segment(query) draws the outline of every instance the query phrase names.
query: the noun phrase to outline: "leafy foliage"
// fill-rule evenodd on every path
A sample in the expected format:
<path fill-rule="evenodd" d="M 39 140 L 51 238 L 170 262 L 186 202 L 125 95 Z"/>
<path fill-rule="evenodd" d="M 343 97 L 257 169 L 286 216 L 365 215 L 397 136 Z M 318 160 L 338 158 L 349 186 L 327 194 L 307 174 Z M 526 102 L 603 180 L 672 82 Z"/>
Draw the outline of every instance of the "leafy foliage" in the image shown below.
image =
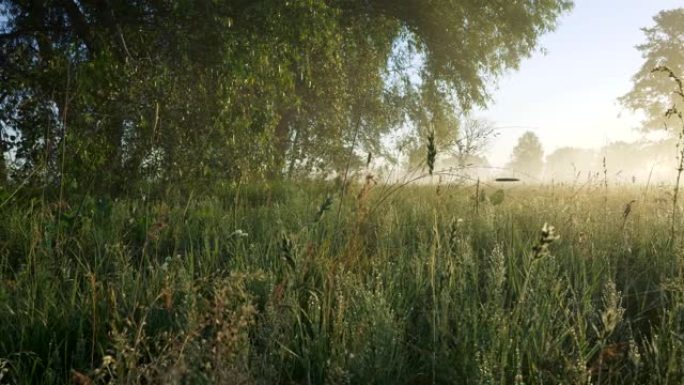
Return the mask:
<path fill-rule="evenodd" d="M 192 1 L 145 0 L 133 2 L 1 0 L 0 33 L 0 122 L 3 150 L 12 155 L 11 173 L 14 181 L 29 181 L 34 186 L 113 194 L 130 193 L 145 184 L 168 190 L 199 189 L 270 177 L 323 174 L 359 164 L 358 152 L 388 153 L 381 139 L 398 128 L 411 127 L 409 136 L 424 138 L 427 132 L 454 136 L 457 110 L 488 102 L 487 84 L 533 51 L 538 35 L 552 29 L 558 16 L 572 6 L 568 0 L 468 2 L 434 1 L 429 7 L 419 0 L 360 2 L 346 0 L 322 1 Z"/>
<path fill-rule="evenodd" d="M 455 141 L 451 152 L 456 159 L 460 167 L 465 167 L 469 161 L 482 156 L 484 151 L 487 147 L 492 139 L 497 136 L 495 129 L 492 123 L 486 120 L 470 119 L 466 119 L 460 127 L 458 137 Z"/>
<path fill-rule="evenodd" d="M 539 138 L 532 132 L 528 131 L 523 134 L 519 139 L 517 144 L 513 151 L 510 162 L 507 167 L 513 170 L 523 173 L 532 178 L 538 178 L 542 171 L 544 165 L 543 160 L 544 152 Z"/>
<path fill-rule="evenodd" d="M 660 129 L 672 125 L 674 117 L 666 116 L 666 112 L 673 107 L 680 111 L 684 109 L 684 103 L 681 97 L 673 93 L 672 80 L 665 71 L 652 71 L 659 67 L 666 67 L 679 77 L 684 76 L 684 7 L 670 10 L 663 11 L 654 17 L 655 26 L 642 29 L 646 37 L 646 43 L 637 46 L 645 61 L 641 68 L 633 77 L 634 86 L 631 91 L 620 98 L 620 102 L 626 107 L 633 110 L 642 110 L 645 114 L 644 129 Z"/>

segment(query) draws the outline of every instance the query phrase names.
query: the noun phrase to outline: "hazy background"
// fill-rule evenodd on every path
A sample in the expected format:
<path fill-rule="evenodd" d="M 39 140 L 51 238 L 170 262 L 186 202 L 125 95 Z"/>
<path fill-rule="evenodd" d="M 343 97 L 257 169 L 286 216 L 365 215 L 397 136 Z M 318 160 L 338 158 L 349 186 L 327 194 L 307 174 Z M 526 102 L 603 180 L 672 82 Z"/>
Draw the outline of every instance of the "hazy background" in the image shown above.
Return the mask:
<path fill-rule="evenodd" d="M 510 71 L 499 83 L 498 90 L 492 92 L 494 99 L 489 108 L 475 114 L 492 121 L 499 133 L 485 154 L 492 166 L 504 166 L 510 159 L 511 152 L 518 138 L 526 131 L 533 131 L 540 139 L 547 156 L 557 148 L 567 146 L 598 149 L 614 141 L 635 141 L 641 138 L 659 138 L 658 133 L 645 134 L 639 131 L 640 117 L 621 107 L 615 99 L 632 89 L 631 78 L 643 64 L 643 59 L 635 46 L 646 41 L 641 28 L 653 25 L 653 17 L 661 10 L 681 7 L 684 2 L 672 0 L 645 1 L 641 0 L 577 0 L 573 12 L 563 15 L 556 31 L 542 36 L 540 45 L 547 53 L 539 52 L 522 62 L 518 71 Z"/>

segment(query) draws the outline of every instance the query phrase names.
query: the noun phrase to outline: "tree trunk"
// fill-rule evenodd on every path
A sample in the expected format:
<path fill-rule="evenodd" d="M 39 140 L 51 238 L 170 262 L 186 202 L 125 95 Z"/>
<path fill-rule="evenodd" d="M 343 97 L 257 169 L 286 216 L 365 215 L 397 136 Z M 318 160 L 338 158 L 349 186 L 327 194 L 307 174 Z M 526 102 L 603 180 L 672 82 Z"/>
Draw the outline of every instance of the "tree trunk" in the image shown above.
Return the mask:
<path fill-rule="evenodd" d="M 7 184 L 7 173 L 4 147 L 4 143 L 3 142 L 1 146 L 0 144 L 0 188 L 1 188 Z"/>
<path fill-rule="evenodd" d="M 287 174 L 287 179 L 291 179 L 293 174 L 295 165 L 297 158 L 297 154 L 295 153 L 297 149 L 298 142 L 300 134 L 300 130 L 295 128 L 295 134 L 291 148 L 291 153 Z"/>
<path fill-rule="evenodd" d="M 281 114 L 281 117 L 275 129 L 275 149 L 277 152 L 276 157 L 276 161 L 270 174 L 271 177 L 279 178 L 283 176 L 283 172 L 287 161 L 287 153 L 291 146 L 290 135 L 295 116 L 294 110 L 288 109 Z"/>

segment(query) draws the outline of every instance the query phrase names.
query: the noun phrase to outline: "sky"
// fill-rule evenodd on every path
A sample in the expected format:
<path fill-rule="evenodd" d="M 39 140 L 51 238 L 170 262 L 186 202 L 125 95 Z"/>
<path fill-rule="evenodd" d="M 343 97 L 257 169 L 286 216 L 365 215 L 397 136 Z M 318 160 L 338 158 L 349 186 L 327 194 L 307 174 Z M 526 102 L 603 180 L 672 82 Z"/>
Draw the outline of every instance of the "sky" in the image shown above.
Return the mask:
<path fill-rule="evenodd" d="M 528 130 L 535 132 L 541 140 L 547 155 L 557 148 L 565 146 L 596 148 L 617 140 L 633 141 L 645 136 L 638 130 L 640 117 L 624 109 L 617 103 L 617 98 L 631 89 L 631 79 L 645 61 L 635 46 L 646 41 L 641 28 L 654 25 L 653 18 L 659 11 L 684 6 L 684 0 L 576 0 L 574 9 L 562 17 L 556 30 L 541 37 L 540 44 L 547 53 L 538 52 L 522 62 L 518 71 L 510 72 L 500 79 L 497 88 L 492 90 L 493 102 L 484 110 L 475 111 L 475 116 L 489 120 L 497 127 L 499 135 L 493 142 L 487 156 L 492 166 L 503 166 L 509 159 L 518 137 Z"/>

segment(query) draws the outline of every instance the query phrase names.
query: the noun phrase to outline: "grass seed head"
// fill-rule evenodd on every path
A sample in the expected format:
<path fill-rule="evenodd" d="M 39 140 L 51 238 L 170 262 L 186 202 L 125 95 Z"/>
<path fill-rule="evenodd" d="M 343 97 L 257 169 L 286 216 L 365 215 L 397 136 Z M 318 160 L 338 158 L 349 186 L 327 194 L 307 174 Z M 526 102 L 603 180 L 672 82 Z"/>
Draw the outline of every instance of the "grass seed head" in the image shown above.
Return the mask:
<path fill-rule="evenodd" d="M 433 175 L 434 168 L 437 152 L 435 141 L 435 135 L 433 130 L 427 135 L 427 159 L 426 159 L 430 175 Z"/>

